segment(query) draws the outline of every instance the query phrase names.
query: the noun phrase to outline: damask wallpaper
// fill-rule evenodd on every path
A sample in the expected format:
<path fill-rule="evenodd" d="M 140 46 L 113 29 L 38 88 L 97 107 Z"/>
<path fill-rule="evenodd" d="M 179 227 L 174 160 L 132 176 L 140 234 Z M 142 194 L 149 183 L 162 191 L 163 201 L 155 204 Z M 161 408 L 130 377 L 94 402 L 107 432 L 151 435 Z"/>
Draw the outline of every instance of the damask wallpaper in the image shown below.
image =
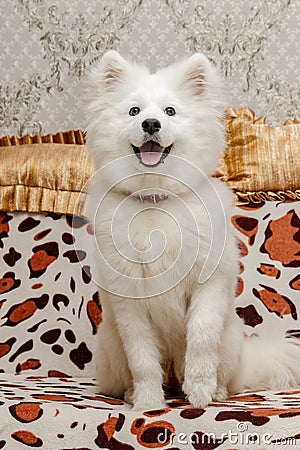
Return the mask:
<path fill-rule="evenodd" d="M 237 107 L 248 105 L 259 115 L 267 115 L 269 122 L 276 124 L 300 114 L 300 90 L 299 79 L 300 57 L 300 0 L 182 0 L 0 0 L 1 11 L 0 50 L 0 135 L 47 133 L 76 128 L 85 128 L 82 106 L 85 77 L 90 67 L 107 49 L 114 48 L 126 57 L 146 63 L 152 68 L 160 67 L 198 51 L 205 53 L 219 68 L 224 78 L 228 96 L 228 106 Z"/>

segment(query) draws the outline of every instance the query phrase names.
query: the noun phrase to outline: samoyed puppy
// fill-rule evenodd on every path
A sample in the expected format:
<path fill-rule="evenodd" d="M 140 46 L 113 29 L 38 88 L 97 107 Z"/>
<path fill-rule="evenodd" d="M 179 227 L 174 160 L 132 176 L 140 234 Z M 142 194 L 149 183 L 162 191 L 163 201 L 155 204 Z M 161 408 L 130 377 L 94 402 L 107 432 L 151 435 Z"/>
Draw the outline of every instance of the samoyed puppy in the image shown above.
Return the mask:
<path fill-rule="evenodd" d="M 164 388 L 171 377 L 175 379 L 193 407 L 205 407 L 212 401 L 222 401 L 231 393 L 245 388 L 286 387 L 296 383 L 300 377 L 295 368 L 295 350 L 289 353 L 284 346 L 285 358 L 277 372 L 266 355 L 272 352 L 265 341 L 263 351 L 248 352 L 243 341 L 242 323 L 235 313 L 234 299 L 238 269 L 238 250 L 230 220 L 232 204 L 231 190 L 213 177 L 225 144 L 223 118 L 222 84 L 215 69 L 204 55 L 196 54 L 185 60 L 153 73 L 143 66 L 127 62 L 116 51 L 108 51 L 90 75 L 87 92 L 87 145 L 97 169 L 89 192 L 88 215 L 94 225 L 98 266 L 95 270 L 103 311 L 103 321 L 99 329 L 97 355 L 97 374 L 100 392 L 109 396 L 123 397 L 138 410 L 156 409 L 165 406 Z M 276 356 L 278 367 L 278 345 Z"/>

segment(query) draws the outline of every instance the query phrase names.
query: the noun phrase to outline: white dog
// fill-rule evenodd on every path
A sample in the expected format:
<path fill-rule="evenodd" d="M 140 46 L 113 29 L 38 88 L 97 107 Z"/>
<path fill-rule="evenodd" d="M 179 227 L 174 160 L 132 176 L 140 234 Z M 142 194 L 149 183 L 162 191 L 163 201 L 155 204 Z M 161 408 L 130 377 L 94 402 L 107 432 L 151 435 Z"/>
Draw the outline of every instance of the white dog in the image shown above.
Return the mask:
<path fill-rule="evenodd" d="M 116 51 L 108 51 L 91 75 L 88 89 L 87 126 L 87 143 L 98 171 L 90 192 L 89 217 L 94 224 L 99 258 L 98 278 L 104 321 L 100 326 L 97 359 L 98 380 L 101 393 L 124 398 L 140 410 L 162 407 L 165 403 L 163 387 L 172 372 L 191 404 L 196 407 L 204 407 L 213 400 L 224 400 L 229 393 L 247 388 L 289 387 L 299 381 L 299 369 L 295 366 L 294 357 L 299 358 L 299 347 L 287 344 L 287 339 L 277 338 L 276 350 L 277 370 L 271 363 L 275 351 L 270 355 L 274 337 L 264 340 L 262 352 L 251 343 L 243 344 L 242 324 L 235 313 L 234 298 L 238 268 L 238 250 L 230 223 L 231 191 L 213 177 L 224 145 L 222 89 L 216 71 L 203 55 L 195 54 L 187 60 L 152 73 L 142 66 L 128 63 Z"/>

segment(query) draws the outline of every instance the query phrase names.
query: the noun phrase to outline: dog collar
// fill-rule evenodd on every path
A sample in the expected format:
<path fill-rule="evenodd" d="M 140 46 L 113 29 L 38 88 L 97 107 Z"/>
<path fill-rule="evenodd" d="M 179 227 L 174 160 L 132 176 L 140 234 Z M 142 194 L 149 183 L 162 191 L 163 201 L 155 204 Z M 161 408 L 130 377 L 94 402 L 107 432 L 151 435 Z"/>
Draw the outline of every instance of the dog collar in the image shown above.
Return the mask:
<path fill-rule="evenodd" d="M 137 200 L 141 202 L 148 202 L 154 204 L 155 204 L 161 201 L 166 200 L 169 198 L 168 195 L 164 194 L 160 194 L 156 193 L 152 194 L 143 194 L 137 193 L 139 194 L 133 194 L 132 197 Z"/>

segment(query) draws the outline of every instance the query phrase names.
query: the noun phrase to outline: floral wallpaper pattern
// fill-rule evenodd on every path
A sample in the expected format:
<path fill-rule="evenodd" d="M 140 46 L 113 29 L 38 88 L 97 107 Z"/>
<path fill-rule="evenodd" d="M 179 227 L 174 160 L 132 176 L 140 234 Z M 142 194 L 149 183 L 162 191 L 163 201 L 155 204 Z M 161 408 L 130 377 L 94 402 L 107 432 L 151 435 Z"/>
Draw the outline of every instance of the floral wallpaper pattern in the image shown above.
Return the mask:
<path fill-rule="evenodd" d="M 216 64 L 224 78 L 227 95 L 227 105 L 233 107 L 250 106 L 259 115 L 266 115 L 269 123 L 277 124 L 300 114 L 300 88 L 298 75 L 300 64 L 300 27 L 300 0 L 213 0 L 209 2 L 202 0 L 77 0 L 66 0 L 0 0 L 2 23 L 0 30 L 0 134 L 18 134 L 52 133 L 62 130 L 85 127 L 82 105 L 84 98 L 84 81 L 89 68 L 108 49 L 113 48 L 121 52 L 124 56 L 147 64 L 153 69 L 171 63 L 196 51 L 203 52 Z"/>

